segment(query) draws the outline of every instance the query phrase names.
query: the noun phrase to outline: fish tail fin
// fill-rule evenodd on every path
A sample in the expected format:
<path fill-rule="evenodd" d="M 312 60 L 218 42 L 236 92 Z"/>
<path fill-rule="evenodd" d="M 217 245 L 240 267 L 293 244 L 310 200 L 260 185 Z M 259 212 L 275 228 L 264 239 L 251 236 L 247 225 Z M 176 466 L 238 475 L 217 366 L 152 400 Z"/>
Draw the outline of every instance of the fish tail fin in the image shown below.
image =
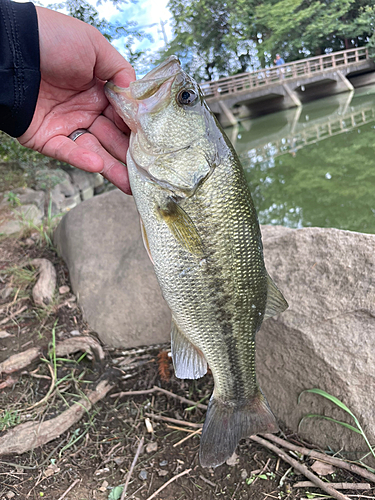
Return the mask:
<path fill-rule="evenodd" d="M 259 388 L 256 395 L 249 400 L 242 402 L 223 402 L 216 398 L 212 397 L 209 403 L 206 417 L 202 432 L 200 447 L 200 462 L 203 467 L 215 467 L 220 465 L 232 456 L 240 439 L 262 432 L 272 433 L 278 431 L 278 426 L 275 418 L 265 398 Z"/>

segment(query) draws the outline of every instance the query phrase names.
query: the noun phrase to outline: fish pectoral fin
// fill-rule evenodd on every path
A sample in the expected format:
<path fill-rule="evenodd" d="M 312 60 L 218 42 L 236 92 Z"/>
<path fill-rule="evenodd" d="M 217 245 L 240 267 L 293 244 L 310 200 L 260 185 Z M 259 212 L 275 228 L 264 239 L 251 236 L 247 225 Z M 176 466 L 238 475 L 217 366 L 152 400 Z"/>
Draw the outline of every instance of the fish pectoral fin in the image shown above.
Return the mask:
<path fill-rule="evenodd" d="M 267 273 L 267 300 L 265 312 L 264 319 L 265 320 L 278 314 L 283 312 L 288 308 L 288 304 L 284 297 L 271 278 Z"/>
<path fill-rule="evenodd" d="M 168 226 L 173 235 L 180 244 L 192 254 L 203 255 L 203 247 L 201 239 L 193 222 L 187 213 L 173 200 L 170 197 L 166 202 L 164 206 L 158 205 L 157 208 L 157 212 L 162 219 Z"/>
<path fill-rule="evenodd" d="M 278 426 L 274 416 L 271 411 L 265 398 L 258 387 L 256 394 L 248 400 L 242 401 L 222 401 L 212 396 L 208 406 L 205 422 L 202 431 L 199 456 L 202 467 L 216 467 L 220 465 L 233 455 L 238 444 L 241 439 L 262 432 L 270 433 L 278 431 Z"/>
<path fill-rule="evenodd" d="M 182 334 L 173 320 L 172 319 L 171 342 L 171 351 L 176 377 L 183 379 L 196 379 L 204 376 L 207 372 L 207 363 L 203 354 L 200 350 L 191 343 L 183 333 Z"/>
<path fill-rule="evenodd" d="M 146 231 L 142 218 L 140 218 L 140 222 L 142 238 L 144 246 L 149 257 L 153 265 L 154 265 L 154 262 L 151 253 L 149 245 L 149 243 Z"/>

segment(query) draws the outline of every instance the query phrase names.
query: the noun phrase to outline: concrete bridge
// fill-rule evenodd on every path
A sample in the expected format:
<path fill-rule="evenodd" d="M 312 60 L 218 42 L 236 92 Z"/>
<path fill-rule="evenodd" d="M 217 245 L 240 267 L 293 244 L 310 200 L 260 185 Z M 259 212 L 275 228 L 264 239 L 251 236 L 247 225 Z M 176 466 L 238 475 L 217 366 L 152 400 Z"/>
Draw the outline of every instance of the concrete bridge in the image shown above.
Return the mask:
<path fill-rule="evenodd" d="M 357 87 L 375 82 L 375 65 L 373 60 L 369 58 L 367 48 L 361 47 L 296 61 L 276 67 L 261 69 L 251 73 L 244 73 L 201 84 L 201 88 L 205 95 L 208 105 L 216 115 L 223 126 L 235 125 L 239 120 L 265 112 L 301 106 L 303 102 L 333 94 L 350 91 Z"/>

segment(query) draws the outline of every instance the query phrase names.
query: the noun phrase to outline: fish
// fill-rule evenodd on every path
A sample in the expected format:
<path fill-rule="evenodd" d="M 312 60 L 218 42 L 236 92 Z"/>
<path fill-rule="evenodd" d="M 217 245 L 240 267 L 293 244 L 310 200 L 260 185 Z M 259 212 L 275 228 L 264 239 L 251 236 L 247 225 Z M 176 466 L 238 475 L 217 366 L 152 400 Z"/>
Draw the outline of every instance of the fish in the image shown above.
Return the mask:
<path fill-rule="evenodd" d="M 131 188 L 140 217 L 143 240 L 172 316 L 171 337 L 171 352 L 176 378 L 195 379 L 205 376 L 208 365 L 213 375 L 214 385 L 201 435 L 199 457 L 202 467 L 217 467 L 231 457 L 241 439 L 262 432 L 278 432 L 278 424 L 256 380 L 255 361 L 255 337 L 264 320 L 282 312 L 288 307 L 286 300 L 266 271 L 259 222 L 243 169 L 235 150 L 211 111 L 197 82 L 183 70 L 177 56 L 171 56 L 142 78 L 123 89 L 107 81 L 105 92 L 110 103 L 131 130 L 126 162 Z"/>

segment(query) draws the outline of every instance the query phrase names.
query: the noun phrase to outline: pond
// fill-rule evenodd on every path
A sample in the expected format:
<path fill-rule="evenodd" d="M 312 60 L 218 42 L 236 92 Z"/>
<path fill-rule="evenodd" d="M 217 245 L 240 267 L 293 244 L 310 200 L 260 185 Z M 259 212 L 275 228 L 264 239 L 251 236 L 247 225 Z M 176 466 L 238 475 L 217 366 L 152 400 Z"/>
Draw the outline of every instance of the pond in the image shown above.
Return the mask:
<path fill-rule="evenodd" d="M 330 227 L 375 234 L 375 86 L 368 86 L 354 91 L 311 102 L 301 107 L 271 114 L 241 122 L 237 127 L 225 129 L 242 161 L 261 224 L 285 225 L 292 228 L 311 227 Z"/>

